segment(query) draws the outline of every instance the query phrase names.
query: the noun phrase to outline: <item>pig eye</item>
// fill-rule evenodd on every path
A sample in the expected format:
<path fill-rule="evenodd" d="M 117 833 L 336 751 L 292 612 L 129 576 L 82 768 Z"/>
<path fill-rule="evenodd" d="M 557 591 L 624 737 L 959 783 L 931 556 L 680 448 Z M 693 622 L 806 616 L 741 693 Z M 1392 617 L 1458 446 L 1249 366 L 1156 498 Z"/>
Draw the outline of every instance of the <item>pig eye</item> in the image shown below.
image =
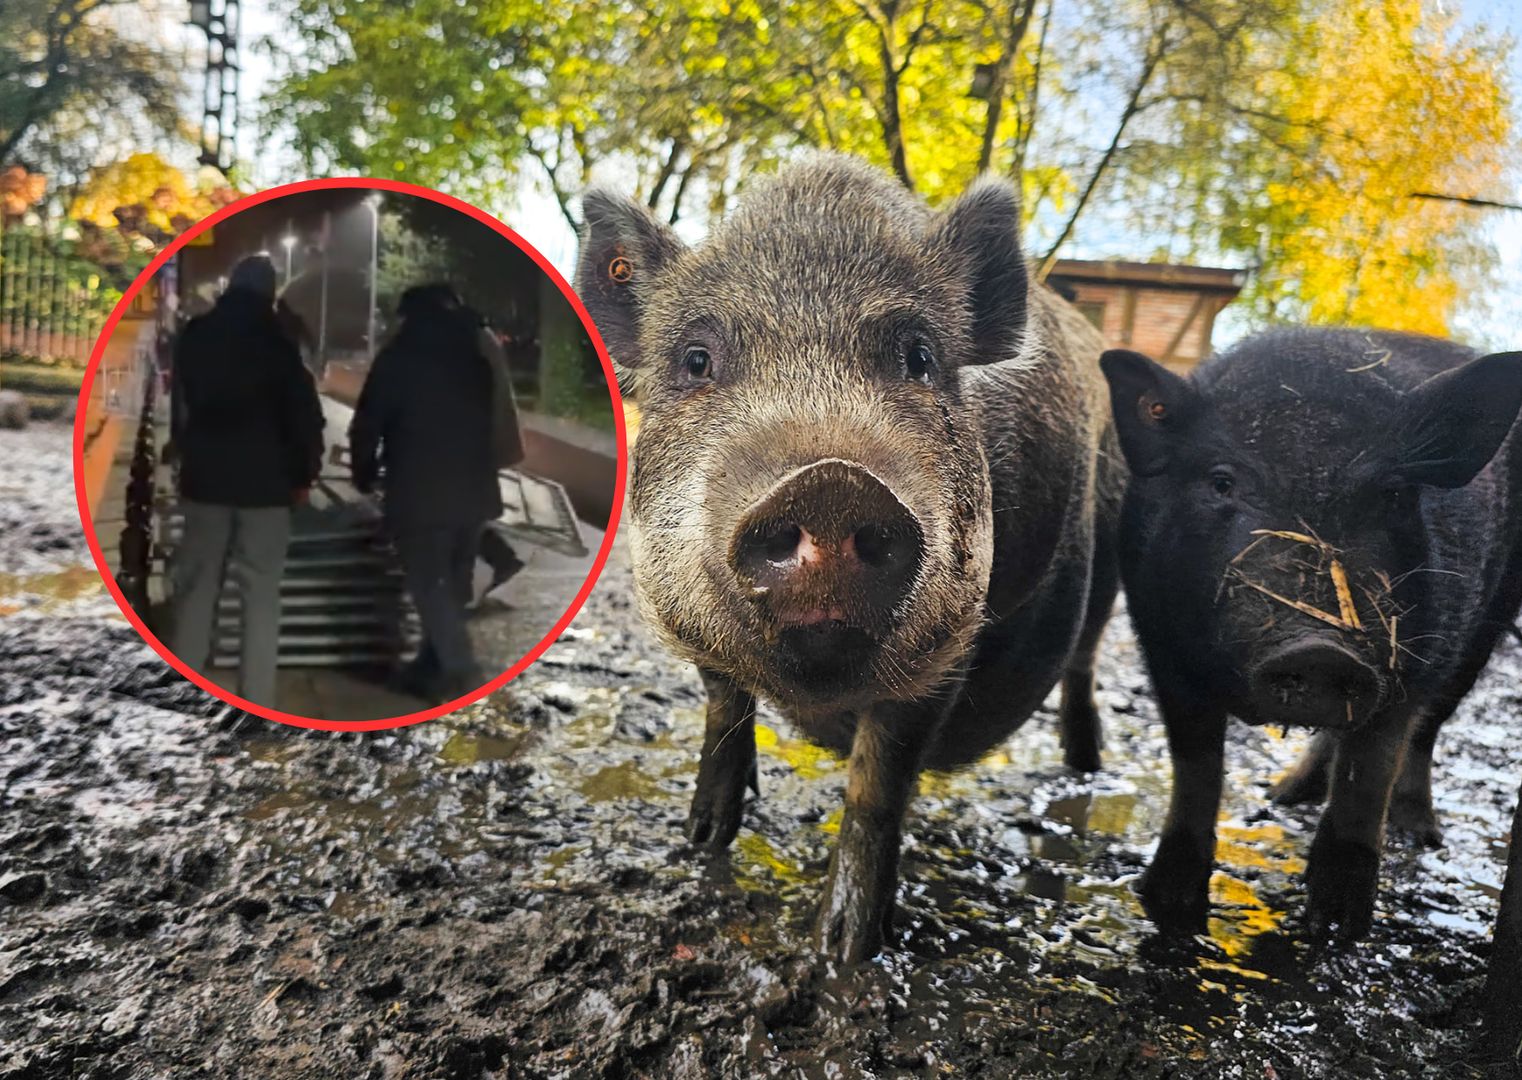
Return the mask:
<path fill-rule="evenodd" d="M 688 346 L 681 363 L 681 369 L 684 376 L 689 382 L 705 382 L 711 380 L 713 365 L 711 355 L 707 349 L 696 345 Z"/>
<path fill-rule="evenodd" d="M 923 341 L 914 341 L 907 349 L 904 358 L 904 369 L 906 377 L 915 381 L 929 383 L 935 359 L 933 350 L 929 344 Z"/>
<path fill-rule="evenodd" d="M 1416 501 L 1416 489 L 1414 485 L 1396 483 L 1386 486 L 1382 492 L 1386 506 L 1391 511 L 1403 513 L 1409 512 L 1414 509 Z"/>
<path fill-rule="evenodd" d="M 1233 493 L 1236 483 L 1235 475 L 1229 469 L 1218 468 L 1211 472 L 1209 479 L 1211 490 L 1218 496 L 1223 498 L 1228 497 Z"/>

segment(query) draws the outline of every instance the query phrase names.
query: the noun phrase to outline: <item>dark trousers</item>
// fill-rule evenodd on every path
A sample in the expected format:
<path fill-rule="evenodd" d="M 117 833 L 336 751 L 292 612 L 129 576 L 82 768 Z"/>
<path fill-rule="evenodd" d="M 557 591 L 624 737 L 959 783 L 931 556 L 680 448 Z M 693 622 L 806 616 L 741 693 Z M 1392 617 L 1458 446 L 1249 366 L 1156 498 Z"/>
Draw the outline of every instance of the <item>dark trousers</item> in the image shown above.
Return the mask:
<path fill-rule="evenodd" d="M 395 534 L 396 546 L 401 560 L 406 586 L 420 617 L 423 639 L 415 664 L 426 674 L 437 674 L 445 680 L 471 679 L 478 674 L 466 623 L 466 608 L 471 598 L 472 572 L 481 529 L 479 524 L 466 527 L 434 529 L 402 529 Z"/>
<path fill-rule="evenodd" d="M 216 635 L 217 609 L 228 569 L 239 586 L 242 616 L 238 693 L 248 700 L 270 707 L 276 706 L 276 695 L 281 584 L 290 530 L 290 508 L 241 508 L 181 500 L 185 526 L 171 565 L 174 624 L 169 646 L 180 659 L 200 673 L 208 671 Z"/>

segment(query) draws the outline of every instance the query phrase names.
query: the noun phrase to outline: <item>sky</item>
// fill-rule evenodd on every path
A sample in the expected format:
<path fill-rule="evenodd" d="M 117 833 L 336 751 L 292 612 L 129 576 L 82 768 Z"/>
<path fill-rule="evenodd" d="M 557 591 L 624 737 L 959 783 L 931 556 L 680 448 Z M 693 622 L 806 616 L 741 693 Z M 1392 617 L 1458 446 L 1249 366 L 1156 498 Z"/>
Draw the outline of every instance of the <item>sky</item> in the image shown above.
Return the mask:
<path fill-rule="evenodd" d="M 1497 290 L 1488 300 L 1489 312 L 1468 314 L 1455 327 L 1456 336 L 1491 348 L 1509 350 L 1522 349 L 1522 211 L 1475 211 L 1489 218 L 1488 233 L 1498 252 L 1501 264 L 1497 276 Z M 1461 22 L 1467 22 L 1482 17 L 1488 25 L 1509 33 L 1515 43 L 1512 54 L 1511 84 L 1516 115 L 1522 116 L 1522 0 L 1472 0 L 1459 6 Z M 1510 192 L 1502 192 L 1500 200 L 1522 205 L 1522 177 L 1518 177 Z"/>
<path fill-rule="evenodd" d="M 1476 211 L 1485 218 L 1487 234 L 1497 249 L 1500 263 L 1495 276 L 1495 288 L 1482 305 L 1467 307 L 1455 321 L 1455 336 L 1480 347 L 1522 349 L 1522 212 Z M 300 47 L 273 9 L 272 0 L 243 0 L 243 66 L 240 150 L 246 161 L 254 147 L 254 104 L 275 75 L 265 42 L 284 52 Z M 511 208 L 491 208 L 568 278 L 572 275 L 576 254 L 576 238 L 548 193 L 526 189 Z M 1519 45 L 1513 49 L 1511 79 L 1520 124 L 1522 120 L 1522 0 L 1439 0 L 1447 10 L 1457 9 L 1461 25 L 1482 20 L 1489 26 L 1509 33 Z M 294 157 L 286 147 L 261 147 L 251 170 L 256 183 L 267 184 L 294 179 Z M 1113 256 L 1127 241 L 1103 228 L 1084 229 L 1083 222 L 1065 254 L 1071 257 Z M 1230 318 L 1229 311 L 1217 325 L 1216 346 L 1224 345 L 1244 331 Z M 1512 190 L 1484 193 L 1501 201 L 1522 203 L 1522 178 L 1515 177 Z"/>

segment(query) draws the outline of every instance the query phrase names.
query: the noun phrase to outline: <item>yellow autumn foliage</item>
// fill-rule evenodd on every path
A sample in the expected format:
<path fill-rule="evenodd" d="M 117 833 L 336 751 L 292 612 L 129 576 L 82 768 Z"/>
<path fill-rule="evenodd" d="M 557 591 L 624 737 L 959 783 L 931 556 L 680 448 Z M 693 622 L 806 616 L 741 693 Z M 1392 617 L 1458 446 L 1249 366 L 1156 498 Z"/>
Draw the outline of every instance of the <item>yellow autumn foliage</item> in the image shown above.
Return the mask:
<path fill-rule="evenodd" d="M 1301 315 L 1310 322 L 1365 325 L 1443 335 L 1468 283 L 1486 267 L 1485 255 L 1473 241 L 1476 212 L 1457 204 L 1412 197 L 1420 192 L 1472 195 L 1496 192 L 1510 162 L 1513 144 L 1502 53 L 1481 36 L 1455 33 L 1454 17 L 1418 0 L 1335 0 L 1301 28 L 1290 54 L 1305 61 L 1272 77 L 1266 96 L 1277 103 L 1293 153 L 1283 174 L 1265 187 L 1271 209 L 1272 280 L 1263 284 L 1295 299 Z"/>
<path fill-rule="evenodd" d="M 128 227 L 136 231 L 155 231 L 166 234 L 175 233 L 239 197 L 237 192 L 223 185 L 194 185 L 182 171 L 153 152 L 140 152 L 96 170 L 70 207 L 70 217 L 105 228 Z"/>

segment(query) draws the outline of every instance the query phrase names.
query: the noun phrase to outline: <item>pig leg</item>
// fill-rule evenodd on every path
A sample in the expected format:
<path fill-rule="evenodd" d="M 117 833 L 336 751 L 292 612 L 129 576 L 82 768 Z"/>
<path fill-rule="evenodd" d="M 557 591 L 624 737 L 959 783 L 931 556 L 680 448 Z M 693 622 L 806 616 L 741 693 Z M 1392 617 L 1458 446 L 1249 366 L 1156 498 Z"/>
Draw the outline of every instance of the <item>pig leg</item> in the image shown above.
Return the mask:
<path fill-rule="evenodd" d="M 1325 800 L 1329 789 L 1331 768 L 1337 745 L 1336 735 L 1321 730 L 1315 734 L 1295 765 L 1271 787 L 1270 793 L 1274 802 L 1281 805 L 1318 804 Z"/>
<path fill-rule="evenodd" d="M 1342 737 L 1335 757 L 1330 798 L 1310 850 L 1306 875 L 1308 894 L 1308 925 L 1312 937 L 1328 938 L 1334 927 L 1342 940 L 1363 938 L 1372 925 L 1384 828 L 1393 785 L 1400 768 L 1410 725 L 1409 713 L 1388 716 L 1376 726 Z"/>
<path fill-rule="evenodd" d="M 1209 885 L 1216 845 L 1216 825 L 1223 780 L 1226 715 L 1224 709 L 1169 686 L 1167 679 L 1156 679 L 1159 700 L 1167 731 L 1174 775 L 1169 811 L 1158 849 L 1137 888 L 1148 916 L 1161 927 L 1196 932 L 1204 929 L 1209 907 Z"/>
<path fill-rule="evenodd" d="M 837 961 L 852 965 L 876 955 L 890 929 L 897 887 L 903 816 L 915 789 L 923 749 L 945 710 L 928 703 L 890 702 L 879 704 L 857 723 L 848 765 L 845 807 L 816 927 L 816 940 L 821 951 Z"/>
<path fill-rule="evenodd" d="M 1397 780 L 1389 812 L 1389 826 L 1407 834 L 1425 847 L 1441 846 L 1443 838 L 1432 803 L 1431 775 L 1434 744 L 1441 728 L 1472 688 L 1490 655 L 1488 650 L 1474 652 L 1465 658 L 1464 664 L 1443 690 L 1429 701 L 1413 727 L 1407 747 L 1405 763 Z"/>
<path fill-rule="evenodd" d="M 1432 803 L 1431 776 L 1435 739 L 1447 714 L 1440 717 L 1424 716 L 1416 726 L 1407 745 L 1405 760 L 1396 783 L 1390 806 L 1389 823 L 1391 827 L 1409 835 L 1420 845 L 1426 847 L 1441 847 L 1443 836 Z"/>
<path fill-rule="evenodd" d="M 1101 765 L 1102 730 L 1100 716 L 1094 697 L 1094 671 L 1099 643 L 1111 614 L 1119 585 L 1118 565 L 1112 544 L 1102 539 L 1097 545 L 1093 572 L 1083 628 L 1062 682 L 1060 726 L 1065 765 L 1081 772 L 1096 772 Z"/>
<path fill-rule="evenodd" d="M 746 784 L 758 790 L 754 725 L 755 701 L 753 696 L 725 677 L 699 669 L 708 695 L 704 740 L 696 787 L 684 831 L 689 842 L 721 852 L 732 842 L 740 826 Z"/>
<path fill-rule="evenodd" d="M 1517 972 L 1522 965 L 1522 797 L 1513 820 L 1507 872 L 1497 919 L 1486 987 L 1484 1026 L 1484 1053 L 1489 1060 L 1506 1063 L 1514 1068 L 1522 1067 L 1522 979 L 1518 979 Z"/>

